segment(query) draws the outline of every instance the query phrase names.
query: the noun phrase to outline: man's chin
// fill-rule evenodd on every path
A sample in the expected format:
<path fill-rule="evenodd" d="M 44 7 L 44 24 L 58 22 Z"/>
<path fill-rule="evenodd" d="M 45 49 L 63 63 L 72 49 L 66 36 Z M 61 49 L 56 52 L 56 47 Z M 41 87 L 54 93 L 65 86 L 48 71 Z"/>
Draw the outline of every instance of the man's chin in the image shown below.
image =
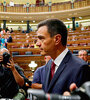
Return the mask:
<path fill-rule="evenodd" d="M 47 54 L 45 52 L 41 52 L 41 55 L 44 56 Z"/>

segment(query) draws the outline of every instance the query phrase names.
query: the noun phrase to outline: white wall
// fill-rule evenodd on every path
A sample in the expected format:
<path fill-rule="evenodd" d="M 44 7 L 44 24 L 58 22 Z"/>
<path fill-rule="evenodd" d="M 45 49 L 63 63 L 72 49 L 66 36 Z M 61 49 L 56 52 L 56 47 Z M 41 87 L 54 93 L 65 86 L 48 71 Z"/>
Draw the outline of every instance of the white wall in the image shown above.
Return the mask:
<path fill-rule="evenodd" d="M 27 30 L 27 24 L 22 24 L 24 23 L 20 24 L 14 24 L 10 23 L 12 24 L 6 24 L 6 25 L 9 29 L 12 28 L 14 29 L 12 30 L 18 30 L 19 25 L 23 30 Z M 80 24 L 81 22 L 82 26 L 90 26 L 90 19 L 86 20 L 80 20 L 75 22 L 78 22 Z M 32 30 L 36 30 L 37 28 L 37 24 L 30 24 L 30 25 L 32 29 Z M 72 21 L 67 21 L 69 22 L 64 22 L 67 27 L 68 25 L 69 24 L 70 24 L 70 28 L 72 28 Z M 3 23 L 1 23 L 1 28 L 3 28 Z"/>

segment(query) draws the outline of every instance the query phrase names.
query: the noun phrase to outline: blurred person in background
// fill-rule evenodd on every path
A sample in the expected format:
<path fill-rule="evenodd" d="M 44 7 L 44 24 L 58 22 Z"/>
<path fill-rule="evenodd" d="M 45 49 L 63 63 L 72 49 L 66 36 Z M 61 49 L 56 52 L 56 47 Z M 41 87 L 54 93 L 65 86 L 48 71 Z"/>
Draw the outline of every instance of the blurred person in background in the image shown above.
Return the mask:
<path fill-rule="evenodd" d="M 13 33 L 14 32 L 12 28 L 11 27 L 10 33 Z"/>
<path fill-rule="evenodd" d="M 10 98 L 10 99 L 14 98 L 18 98 L 20 100 L 24 100 L 25 98 L 25 94 L 24 90 L 22 93 L 18 90 L 22 90 L 19 88 L 23 88 L 23 87 L 25 83 L 26 78 L 23 73 L 21 69 L 18 65 L 15 65 L 11 57 L 10 58 L 10 54 L 9 51 L 5 48 L 4 48 L 0 50 L 0 97 L 3 98 Z"/>
<path fill-rule="evenodd" d="M 86 62 L 87 62 L 90 67 L 90 63 L 88 61 L 88 52 L 85 50 L 80 50 L 78 53 L 78 57 L 82 59 Z"/>
<path fill-rule="evenodd" d="M 3 48 L 7 48 L 6 47 L 5 43 L 6 45 L 5 40 L 5 39 L 4 35 L 1 35 L 1 49 Z"/>
<path fill-rule="evenodd" d="M 45 73 L 45 66 L 46 65 L 42 66 L 36 69 L 35 73 L 34 71 L 33 81 L 31 87 L 35 89 L 42 89 L 42 85 L 44 81 Z M 52 58 L 50 56 L 45 56 L 44 59 L 47 65 L 48 61 Z"/>

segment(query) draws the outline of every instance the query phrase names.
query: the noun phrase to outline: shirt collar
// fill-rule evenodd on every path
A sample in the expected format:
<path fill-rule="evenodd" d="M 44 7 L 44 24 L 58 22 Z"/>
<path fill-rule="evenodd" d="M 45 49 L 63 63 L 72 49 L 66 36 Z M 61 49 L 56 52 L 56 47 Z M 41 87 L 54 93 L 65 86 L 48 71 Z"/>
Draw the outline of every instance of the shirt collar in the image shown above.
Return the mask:
<path fill-rule="evenodd" d="M 54 61 L 54 63 L 57 65 L 55 66 L 59 66 L 64 58 L 68 51 L 68 48 L 66 48 Z"/>

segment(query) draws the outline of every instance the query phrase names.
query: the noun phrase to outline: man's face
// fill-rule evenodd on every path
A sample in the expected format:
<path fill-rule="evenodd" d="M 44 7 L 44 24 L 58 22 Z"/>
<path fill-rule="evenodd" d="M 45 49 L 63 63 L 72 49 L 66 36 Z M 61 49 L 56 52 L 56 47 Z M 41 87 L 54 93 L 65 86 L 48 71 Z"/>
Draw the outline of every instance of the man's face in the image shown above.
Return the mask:
<path fill-rule="evenodd" d="M 5 52 L 9 54 L 10 54 L 8 50 L 4 49 L 1 49 L 0 52 L 0 61 L 1 63 L 4 59 L 3 56 L 3 52 L 4 54 Z"/>
<path fill-rule="evenodd" d="M 36 45 L 38 45 L 40 48 L 41 55 L 52 55 L 55 50 L 55 48 L 54 37 L 50 37 L 50 34 L 48 33 L 47 26 L 43 26 L 39 28 L 37 32 L 38 38 Z"/>
<path fill-rule="evenodd" d="M 78 57 L 82 59 L 87 62 L 87 57 L 88 59 L 87 52 L 85 51 L 80 51 L 78 55 Z"/>

